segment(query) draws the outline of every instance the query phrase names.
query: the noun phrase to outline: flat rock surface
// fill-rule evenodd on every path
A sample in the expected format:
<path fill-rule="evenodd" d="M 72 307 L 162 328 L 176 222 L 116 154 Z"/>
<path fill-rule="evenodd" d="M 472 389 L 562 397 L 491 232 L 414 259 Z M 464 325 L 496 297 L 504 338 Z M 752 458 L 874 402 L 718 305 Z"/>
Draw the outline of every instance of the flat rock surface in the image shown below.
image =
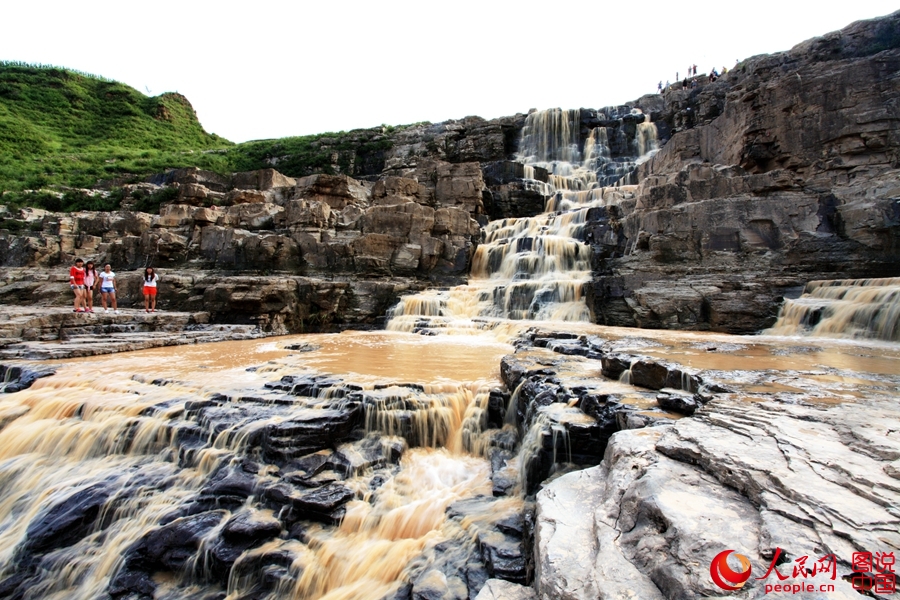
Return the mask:
<path fill-rule="evenodd" d="M 0 318 L 0 358 L 41 360 L 89 356 L 167 346 L 264 337 L 267 333 L 252 325 L 207 324 L 208 314 L 170 311 L 148 313 L 143 310 L 121 309 L 118 314 L 95 308 L 95 313 L 74 313 L 71 308 L 14 306 L 6 305 Z"/>
<path fill-rule="evenodd" d="M 789 583 L 834 584 L 828 598 L 859 598 L 849 583 L 840 579 L 851 574 L 850 562 L 853 552 L 892 552 L 900 545 L 900 474 L 896 467 L 900 454 L 900 410 L 890 399 L 872 399 L 862 403 L 817 406 L 774 402 L 746 403 L 734 396 L 722 396 L 686 419 L 658 427 L 621 431 L 612 437 L 601 466 L 559 477 L 538 494 L 538 516 L 536 526 L 536 586 L 541 598 L 691 598 L 729 595 L 711 582 L 709 566 L 716 554 L 729 549 L 749 557 L 753 575 L 744 588 L 728 597 L 763 598 L 765 585 L 781 583 L 774 573 L 762 581 L 778 548 L 782 549 L 779 569 Z M 806 569 L 830 553 L 839 561 L 834 581 L 828 572 L 805 578 L 794 570 L 807 555 Z M 821 594 L 800 592 L 792 598 L 820 598 Z"/>

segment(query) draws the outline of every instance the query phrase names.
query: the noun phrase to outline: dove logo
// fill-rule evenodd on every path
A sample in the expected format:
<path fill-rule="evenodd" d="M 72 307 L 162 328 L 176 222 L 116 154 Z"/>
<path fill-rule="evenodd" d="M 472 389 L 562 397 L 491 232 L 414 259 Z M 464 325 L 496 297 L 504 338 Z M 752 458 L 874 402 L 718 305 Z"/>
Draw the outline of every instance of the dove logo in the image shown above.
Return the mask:
<path fill-rule="evenodd" d="M 726 550 L 715 556 L 710 565 L 710 575 L 714 583 L 724 590 L 733 591 L 739 590 L 746 582 L 750 578 L 751 572 L 751 565 L 749 559 L 743 555 L 734 553 L 734 556 L 740 561 L 741 567 L 741 571 L 735 571 L 728 565 L 727 560 L 728 556 L 735 551 L 732 550 Z"/>

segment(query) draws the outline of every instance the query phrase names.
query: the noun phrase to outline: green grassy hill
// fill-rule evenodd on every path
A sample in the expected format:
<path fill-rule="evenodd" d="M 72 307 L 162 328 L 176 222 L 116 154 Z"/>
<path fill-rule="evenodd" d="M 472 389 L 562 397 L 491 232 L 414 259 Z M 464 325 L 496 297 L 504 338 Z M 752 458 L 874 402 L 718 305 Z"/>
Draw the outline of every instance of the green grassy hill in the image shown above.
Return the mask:
<path fill-rule="evenodd" d="M 172 168 L 197 167 L 224 174 L 276 166 L 285 175 L 299 177 L 316 173 L 344 172 L 354 176 L 376 176 L 383 169 L 385 152 L 392 147 L 392 134 L 405 128 L 384 126 L 343 132 L 247 142 L 239 145 L 203 130 L 189 101 L 177 92 L 149 97 L 124 84 L 93 75 L 62 68 L 0 61 L 0 192 L 3 204 L 36 206 L 53 210 L 107 210 L 116 208 L 122 198 L 121 190 L 110 195 L 91 195 L 65 188 L 97 188 L 102 181 L 107 189 L 144 180 L 149 176 Z M 25 190 L 50 190 L 54 193 L 21 193 Z M 158 206 L 158 199 L 150 200 L 147 207 Z"/>
<path fill-rule="evenodd" d="M 60 68 L 0 62 L 0 190 L 35 189 L 55 185 L 92 188 L 100 180 L 148 174 L 175 167 L 197 166 L 219 171 L 229 171 L 228 159 L 221 153 L 204 153 L 205 150 L 224 149 L 234 145 L 227 140 L 204 131 L 187 99 L 178 94 L 170 93 L 149 97 L 124 84 Z"/>

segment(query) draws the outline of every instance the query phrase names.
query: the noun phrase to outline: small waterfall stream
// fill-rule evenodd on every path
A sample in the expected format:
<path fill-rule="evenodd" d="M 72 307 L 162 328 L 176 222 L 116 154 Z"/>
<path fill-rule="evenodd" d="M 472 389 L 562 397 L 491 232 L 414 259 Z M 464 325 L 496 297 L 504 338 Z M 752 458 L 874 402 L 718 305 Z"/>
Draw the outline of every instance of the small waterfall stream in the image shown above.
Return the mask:
<path fill-rule="evenodd" d="M 801 297 L 795 300 L 786 300 L 781 310 L 776 324 L 764 333 L 775 335 L 802 335 L 826 337 L 868 338 L 889 341 L 900 341 L 900 278 L 883 278 L 879 279 L 836 280 L 811 281 L 807 284 Z"/>

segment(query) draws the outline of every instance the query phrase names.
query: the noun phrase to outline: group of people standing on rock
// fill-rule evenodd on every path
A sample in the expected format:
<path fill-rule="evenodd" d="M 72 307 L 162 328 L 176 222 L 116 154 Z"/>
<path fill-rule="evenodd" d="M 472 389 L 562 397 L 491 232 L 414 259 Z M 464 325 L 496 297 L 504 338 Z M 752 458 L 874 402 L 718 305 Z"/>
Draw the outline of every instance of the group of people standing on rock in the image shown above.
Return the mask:
<path fill-rule="evenodd" d="M 94 293 L 99 288 L 103 310 L 108 313 L 111 307 L 115 314 L 119 314 L 117 303 L 117 295 L 118 287 L 116 274 L 112 270 L 110 264 L 105 264 L 102 271 L 98 272 L 93 261 L 84 262 L 81 258 L 77 258 L 69 273 L 69 283 L 74 295 L 74 313 L 93 313 Z M 146 267 L 143 274 L 143 290 L 145 312 L 156 312 L 156 304 L 159 276 L 152 267 Z"/>
<path fill-rule="evenodd" d="M 686 77 L 682 81 L 682 90 L 697 87 L 698 83 L 696 78 L 697 74 L 697 64 L 689 65 Z M 720 74 L 715 68 L 712 68 L 708 76 L 710 82 L 716 81 L 720 76 L 724 76 L 728 71 L 724 65 Z M 658 84 L 658 93 L 663 93 L 664 90 L 669 90 L 671 86 L 670 82 L 667 80 L 664 87 L 661 79 Z M 676 72 L 676 86 L 680 76 L 680 72 Z"/>

